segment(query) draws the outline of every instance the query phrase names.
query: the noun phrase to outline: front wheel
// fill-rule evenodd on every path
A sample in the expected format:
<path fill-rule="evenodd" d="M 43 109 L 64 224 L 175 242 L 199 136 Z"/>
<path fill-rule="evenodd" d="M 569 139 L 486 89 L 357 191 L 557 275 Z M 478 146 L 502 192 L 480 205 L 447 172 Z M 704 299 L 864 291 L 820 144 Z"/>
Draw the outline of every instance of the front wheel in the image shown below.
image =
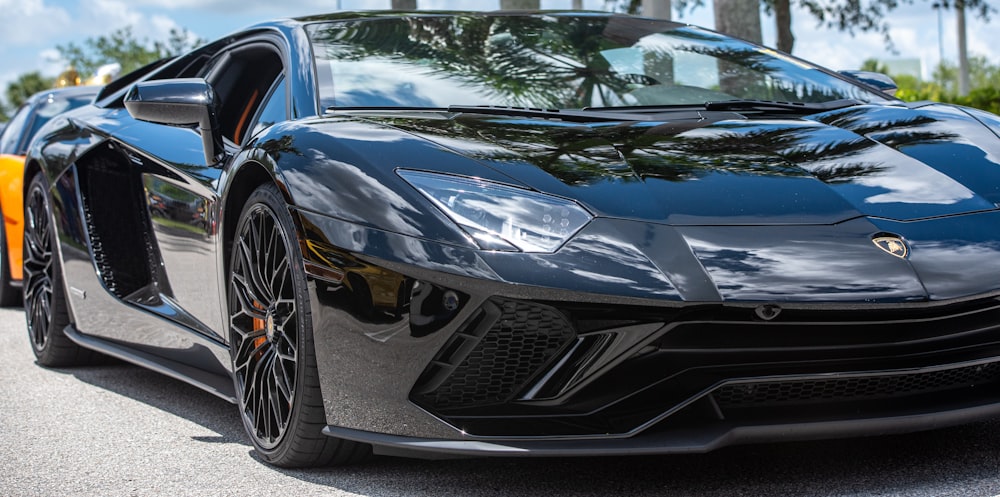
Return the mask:
<path fill-rule="evenodd" d="M 79 346 L 68 338 L 63 331 L 70 322 L 62 279 L 60 261 L 54 249 L 56 241 L 51 220 L 48 195 L 44 178 L 40 173 L 31 180 L 25 200 L 23 251 L 23 297 L 27 328 L 33 351 L 39 365 L 55 367 L 90 364 L 99 360 L 99 354 Z"/>
<path fill-rule="evenodd" d="M 241 213 L 233 242 L 228 281 L 229 338 L 238 402 L 243 422 L 257 452 L 266 462 L 283 467 L 307 467 L 360 462 L 371 456 L 370 445 L 325 436 L 320 432 L 325 425 L 325 411 L 316 368 L 311 314 L 303 263 L 296 245 L 293 221 L 282 196 L 274 185 L 266 184 L 254 191 Z"/>

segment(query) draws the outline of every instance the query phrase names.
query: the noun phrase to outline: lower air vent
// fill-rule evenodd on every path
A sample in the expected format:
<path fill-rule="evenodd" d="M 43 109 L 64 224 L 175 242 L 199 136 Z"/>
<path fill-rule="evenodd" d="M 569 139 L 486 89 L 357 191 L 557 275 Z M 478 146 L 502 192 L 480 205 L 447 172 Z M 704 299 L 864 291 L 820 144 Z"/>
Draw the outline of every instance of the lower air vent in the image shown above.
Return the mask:
<path fill-rule="evenodd" d="M 576 336 L 571 326 L 560 312 L 550 307 L 526 302 L 492 299 L 484 304 L 445 345 L 425 371 L 413 392 L 414 400 L 432 409 L 470 407 L 509 401 L 556 356 Z"/>
<path fill-rule="evenodd" d="M 711 394 L 722 409 L 744 408 L 856 401 L 881 398 L 901 397 L 959 389 L 1000 382 L 1000 363 L 983 364 L 929 372 L 821 379 L 761 382 L 725 385 Z"/>

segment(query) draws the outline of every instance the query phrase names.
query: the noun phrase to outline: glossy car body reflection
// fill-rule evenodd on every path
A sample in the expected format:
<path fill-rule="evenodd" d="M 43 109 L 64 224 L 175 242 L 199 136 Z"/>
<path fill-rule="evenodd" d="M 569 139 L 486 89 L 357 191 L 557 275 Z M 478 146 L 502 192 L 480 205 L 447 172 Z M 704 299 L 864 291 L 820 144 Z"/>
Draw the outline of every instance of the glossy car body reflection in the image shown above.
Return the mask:
<path fill-rule="evenodd" d="M 5 127 L 0 135 L 0 198 L 0 208 L 3 214 L 3 231 L 0 241 L 3 245 L 0 262 L 3 266 L 0 276 L 0 305 L 9 305 L 15 301 L 18 293 L 14 288 L 20 286 L 22 275 L 23 206 L 22 201 L 24 157 L 33 136 L 46 122 L 59 113 L 81 106 L 89 102 L 98 91 L 98 87 L 71 87 L 43 91 L 33 95 L 20 106 L 11 119 L 12 125 Z"/>
<path fill-rule="evenodd" d="M 245 347 L 287 346 L 314 358 L 325 434 L 385 453 L 423 456 L 635 454 L 704 451 L 735 443 L 844 436 L 925 429 L 1000 415 L 1000 209 L 1000 119 L 984 112 L 933 103 L 907 105 L 856 81 L 788 56 L 689 26 L 616 15 L 406 14 L 359 13 L 266 23 L 170 61 L 131 87 L 107 88 L 93 105 L 53 121 L 29 154 L 28 174 L 47 183 L 71 322 L 65 332 L 76 344 L 143 364 L 239 402 L 259 451 L 279 446 L 294 391 L 280 391 L 279 424 L 263 426 L 246 367 L 263 356 Z M 302 293 L 282 294 L 249 269 L 260 263 L 282 277 L 302 270 Z M 312 340 L 293 340 L 281 330 L 291 314 L 306 319 Z M 293 384 L 279 367 L 269 387 Z M 881 238 L 906 246 L 905 254 L 878 246 Z"/>

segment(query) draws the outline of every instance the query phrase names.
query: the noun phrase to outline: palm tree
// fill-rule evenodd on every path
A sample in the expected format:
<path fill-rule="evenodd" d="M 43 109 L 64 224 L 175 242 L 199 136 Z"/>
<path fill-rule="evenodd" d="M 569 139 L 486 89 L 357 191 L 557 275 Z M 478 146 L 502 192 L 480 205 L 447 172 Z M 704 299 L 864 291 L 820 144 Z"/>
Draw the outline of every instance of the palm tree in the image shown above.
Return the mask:
<path fill-rule="evenodd" d="M 758 44 L 762 43 L 760 7 L 760 3 L 743 0 L 714 0 L 715 30 L 728 35 L 744 39 Z"/>
<path fill-rule="evenodd" d="M 402 10 L 411 11 L 417 9 L 417 0 L 391 0 L 391 8 L 394 10 Z"/>
<path fill-rule="evenodd" d="M 642 0 L 642 16 L 649 17 L 671 20 L 671 0 Z"/>
<path fill-rule="evenodd" d="M 958 49 L 959 65 L 959 95 L 964 96 L 968 95 L 970 88 L 970 75 L 967 48 L 967 37 L 965 13 L 965 0 L 955 0 L 955 7 L 957 23 Z"/>
<path fill-rule="evenodd" d="M 502 10 L 540 10 L 540 0 L 500 0 L 500 6 Z"/>

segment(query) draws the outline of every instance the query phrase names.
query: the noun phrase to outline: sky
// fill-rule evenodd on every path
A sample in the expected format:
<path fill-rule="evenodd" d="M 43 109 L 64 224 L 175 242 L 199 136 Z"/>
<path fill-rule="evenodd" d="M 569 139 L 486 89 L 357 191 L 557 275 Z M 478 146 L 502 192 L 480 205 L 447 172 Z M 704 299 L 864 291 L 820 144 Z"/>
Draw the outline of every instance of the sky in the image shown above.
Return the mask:
<path fill-rule="evenodd" d="M 129 25 L 137 35 L 150 41 L 166 40 L 171 28 L 185 28 L 198 37 L 213 40 L 262 20 L 346 10 L 389 9 L 391 0 L 19 0 L 0 0 L 3 24 L 0 34 L 0 89 L 21 74 L 36 70 L 53 77 L 66 68 L 55 47 L 72 42 L 79 45 L 89 38 L 106 34 Z M 835 70 L 856 69 L 868 58 L 880 59 L 917 58 L 922 61 L 924 78 L 928 78 L 941 57 L 954 63 L 957 53 L 956 22 L 953 12 L 945 12 L 940 19 L 929 0 L 918 0 L 912 5 L 904 5 L 892 13 L 890 33 L 898 53 L 888 52 L 879 33 L 858 33 L 854 36 L 821 26 L 805 11 L 793 9 L 793 32 L 796 38 L 793 54 Z M 968 43 L 970 54 L 985 56 L 994 64 L 1000 64 L 1000 47 L 995 44 L 995 34 L 1000 15 L 990 24 L 968 15 Z M 499 0 L 417 0 L 419 9 L 464 10 L 493 10 L 499 8 Z M 706 6 L 685 13 L 676 20 L 709 28 L 714 26 L 711 0 L 705 0 Z M 775 45 L 773 18 L 765 16 L 763 20 L 764 45 Z M 541 0 L 542 9 L 569 9 L 571 0 Z M 584 8 L 604 11 L 605 0 L 584 0 Z"/>

